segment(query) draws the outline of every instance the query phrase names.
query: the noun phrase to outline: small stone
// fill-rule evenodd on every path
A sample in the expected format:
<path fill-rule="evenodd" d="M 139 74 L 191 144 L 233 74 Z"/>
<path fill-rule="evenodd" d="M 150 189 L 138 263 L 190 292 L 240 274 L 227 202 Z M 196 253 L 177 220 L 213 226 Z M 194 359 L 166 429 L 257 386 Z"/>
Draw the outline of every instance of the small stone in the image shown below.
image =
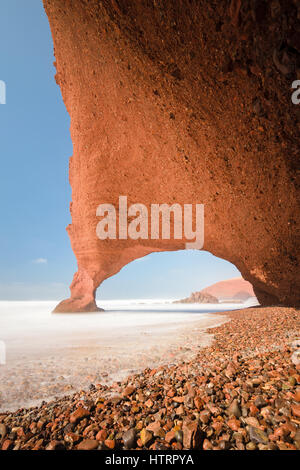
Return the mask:
<path fill-rule="evenodd" d="M 242 432 L 234 432 L 233 434 L 233 438 L 234 438 L 236 442 L 243 442 L 243 436 Z"/>
<path fill-rule="evenodd" d="M 250 442 L 246 444 L 246 449 L 249 450 L 256 450 L 256 444 L 254 442 Z"/>
<path fill-rule="evenodd" d="M 254 402 L 255 406 L 259 409 L 263 407 L 267 406 L 267 402 L 266 401 L 262 396 L 258 396 L 255 400 Z"/>
<path fill-rule="evenodd" d="M 251 441 L 255 443 L 268 444 L 269 440 L 267 434 L 260 429 L 252 426 L 249 426 L 249 436 Z"/>
<path fill-rule="evenodd" d="M 254 404 L 251 404 L 249 408 L 250 416 L 254 416 L 258 414 L 259 410 Z"/>
<path fill-rule="evenodd" d="M 97 433 L 96 438 L 96 440 L 99 441 L 103 442 L 107 439 L 108 435 L 106 430 L 101 430 Z"/>
<path fill-rule="evenodd" d="M 177 408 L 176 409 L 176 415 L 179 416 L 183 415 L 185 411 L 183 405 L 181 405 Z"/>
<path fill-rule="evenodd" d="M 87 439 L 86 439 L 81 442 L 80 443 L 77 447 L 78 450 L 94 450 L 98 448 L 99 443 L 97 440 Z"/>
<path fill-rule="evenodd" d="M 88 436 L 89 434 L 95 432 L 93 431 L 98 431 L 98 428 L 96 424 L 95 423 L 88 426 L 84 429 L 83 433 L 82 433 L 84 437 Z"/>
<path fill-rule="evenodd" d="M 176 440 L 175 435 L 175 434 L 174 430 L 170 430 L 172 431 L 167 432 L 165 436 L 165 441 L 169 443 L 169 444 Z"/>
<path fill-rule="evenodd" d="M 152 432 L 147 430 L 148 429 L 143 428 L 140 434 L 140 438 L 143 446 L 145 446 L 149 445 L 153 438 L 153 434 Z"/>
<path fill-rule="evenodd" d="M 193 408 L 194 404 L 194 399 L 188 395 L 186 395 L 184 399 L 184 404 L 186 408 Z M 198 408 L 197 405 L 196 407 Z"/>
<path fill-rule="evenodd" d="M 213 449 L 213 445 L 212 444 L 208 439 L 204 439 L 203 444 L 203 450 L 211 450 Z"/>
<path fill-rule="evenodd" d="M 64 440 L 69 443 L 74 444 L 75 444 L 80 441 L 80 436 L 77 434 L 73 433 L 69 433 L 64 435 Z"/>
<path fill-rule="evenodd" d="M 245 447 L 243 443 L 239 441 L 236 443 L 237 450 L 245 450 Z"/>
<path fill-rule="evenodd" d="M 291 386 L 294 387 L 296 385 L 296 381 L 295 377 L 291 376 L 292 377 L 288 377 L 290 378 L 288 379 Z"/>
<path fill-rule="evenodd" d="M 127 386 L 123 392 L 123 396 L 125 397 L 129 397 L 130 396 L 135 392 L 136 388 L 132 386 Z"/>
<path fill-rule="evenodd" d="M 299 404 L 295 404 L 291 406 L 292 414 L 297 417 L 300 418 L 300 406 Z"/>
<path fill-rule="evenodd" d="M 241 423 L 240 425 L 240 421 L 235 418 L 232 418 L 227 421 L 227 425 L 230 426 L 228 427 L 234 431 L 238 431 L 238 428 L 239 430 Z"/>
<path fill-rule="evenodd" d="M 282 384 L 282 389 L 285 390 L 290 390 L 292 388 L 290 383 L 288 382 Z"/>
<path fill-rule="evenodd" d="M 119 404 L 122 400 L 122 397 L 120 396 L 114 396 L 112 397 L 111 397 L 109 401 L 114 405 L 115 405 Z"/>
<path fill-rule="evenodd" d="M 0 440 L 4 438 L 5 437 L 7 432 L 7 429 L 5 425 L 6 424 L 0 423 Z"/>
<path fill-rule="evenodd" d="M 68 423 L 64 428 L 64 434 L 69 434 L 67 433 L 73 432 L 75 425 L 71 423 Z"/>
<path fill-rule="evenodd" d="M 200 421 L 204 424 L 207 424 L 209 422 L 211 415 L 211 413 L 207 410 L 205 409 L 200 412 L 199 417 Z"/>
<path fill-rule="evenodd" d="M 106 439 L 104 442 L 105 446 L 110 449 L 113 450 L 115 447 L 115 440 L 113 439 Z"/>
<path fill-rule="evenodd" d="M 35 444 L 32 450 L 41 450 L 43 446 L 44 442 L 44 440 L 43 439 L 39 439 Z"/>
<path fill-rule="evenodd" d="M 299 351 L 294 351 L 292 355 L 291 356 L 291 360 L 293 364 L 298 367 L 300 364 L 300 351 L 298 350 Z"/>
<path fill-rule="evenodd" d="M 149 399 L 145 402 L 145 406 L 149 408 L 151 408 L 153 405 L 153 401 L 150 399 Z"/>
<path fill-rule="evenodd" d="M 232 363 L 229 363 L 225 371 L 225 373 L 226 377 L 230 379 L 236 374 L 237 370 L 235 365 L 231 362 Z"/>
<path fill-rule="evenodd" d="M 183 433 L 183 445 L 186 449 L 190 450 L 191 449 L 200 449 L 202 439 L 202 435 L 199 428 L 198 424 L 196 421 L 192 421 L 184 424 L 182 429 Z"/>
<path fill-rule="evenodd" d="M 258 387 L 261 383 L 261 379 L 257 378 L 254 378 L 252 381 L 253 388 L 254 387 Z"/>
<path fill-rule="evenodd" d="M 266 419 L 270 419 L 272 415 L 272 408 L 269 406 L 265 406 L 267 407 L 263 407 L 260 411 L 260 414 Z"/>
<path fill-rule="evenodd" d="M 276 450 L 278 449 L 276 444 L 272 442 L 271 441 L 268 445 L 268 449 L 271 450 Z"/>
<path fill-rule="evenodd" d="M 175 433 L 175 438 L 177 442 L 183 443 L 183 432 L 181 430 L 177 430 Z"/>
<path fill-rule="evenodd" d="M 124 433 L 122 437 L 124 444 L 125 448 L 127 449 L 131 449 L 135 447 L 136 441 L 136 433 L 135 429 L 132 428 Z"/>
<path fill-rule="evenodd" d="M 159 421 L 154 421 L 148 425 L 146 429 L 152 432 L 153 432 L 154 436 L 159 436 L 161 432 L 162 429 Z"/>
<path fill-rule="evenodd" d="M 84 408 L 80 407 L 70 415 L 70 422 L 75 424 L 79 422 L 81 420 L 86 417 L 89 417 L 90 415 L 89 411 Z"/>
<path fill-rule="evenodd" d="M 173 399 L 174 402 L 179 403 L 184 403 L 185 397 L 179 396 L 175 396 Z"/>
<path fill-rule="evenodd" d="M 244 419 L 245 423 L 251 426 L 255 427 L 259 427 L 259 420 L 258 422 L 257 418 L 253 417 L 248 417 Z"/>
<path fill-rule="evenodd" d="M 276 429 L 275 430 L 273 434 L 273 435 L 276 439 L 284 437 L 287 433 L 285 429 L 284 430 L 283 426 L 281 426 Z"/>
<path fill-rule="evenodd" d="M 36 433 L 37 428 L 37 424 L 36 422 L 32 422 L 29 427 L 30 431 L 34 434 Z"/>
<path fill-rule="evenodd" d="M 237 399 L 233 400 L 229 407 L 227 409 L 227 413 L 230 417 L 232 415 L 236 417 L 237 418 L 241 417 L 241 412 Z"/>
<path fill-rule="evenodd" d="M 204 403 L 203 404 L 203 400 L 199 397 L 197 395 L 194 399 L 194 403 L 196 407 L 198 410 L 202 408 Z"/>
<path fill-rule="evenodd" d="M 55 440 L 53 440 L 46 446 L 46 450 L 54 451 L 61 450 L 65 450 L 65 446 L 63 442 Z"/>
<path fill-rule="evenodd" d="M 268 450 L 268 445 L 262 444 L 258 444 L 258 449 L 261 450 Z"/>
<path fill-rule="evenodd" d="M 14 443 L 10 440 L 8 439 L 4 441 L 2 445 L 2 450 L 10 450 L 12 448 L 13 444 Z"/>
<path fill-rule="evenodd" d="M 294 439 L 295 442 L 298 447 L 299 451 L 300 449 L 300 428 L 296 433 Z"/>
<path fill-rule="evenodd" d="M 230 442 L 229 442 L 225 440 L 221 440 L 219 443 L 219 446 L 220 450 L 228 450 L 230 447 Z"/>

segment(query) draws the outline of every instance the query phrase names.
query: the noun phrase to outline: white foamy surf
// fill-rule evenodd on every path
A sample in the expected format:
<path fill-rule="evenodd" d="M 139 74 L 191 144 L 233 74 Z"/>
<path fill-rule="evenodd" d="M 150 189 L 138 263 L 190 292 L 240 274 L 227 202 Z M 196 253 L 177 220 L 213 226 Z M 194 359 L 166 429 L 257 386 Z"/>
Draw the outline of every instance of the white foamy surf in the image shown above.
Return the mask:
<path fill-rule="evenodd" d="M 0 364 L 0 379 L 1 383 L 0 410 L 10 410 L 39 403 L 43 400 L 69 393 L 95 382 L 107 383 L 124 378 L 128 374 L 149 367 L 156 367 L 163 363 L 188 359 L 202 347 L 211 341 L 211 335 L 205 334 L 205 329 L 221 323 L 227 319 L 213 314 L 222 311 L 245 308 L 246 304 L 172 304 L 173 299 L 134 299 L 132 300 L 104 301 L 99 302 L 106 312 L 83 314 L 50 314 L 57 302 L 53 301 L 0 301 L 0 339 L 6 350 L 6 364 Z"/>

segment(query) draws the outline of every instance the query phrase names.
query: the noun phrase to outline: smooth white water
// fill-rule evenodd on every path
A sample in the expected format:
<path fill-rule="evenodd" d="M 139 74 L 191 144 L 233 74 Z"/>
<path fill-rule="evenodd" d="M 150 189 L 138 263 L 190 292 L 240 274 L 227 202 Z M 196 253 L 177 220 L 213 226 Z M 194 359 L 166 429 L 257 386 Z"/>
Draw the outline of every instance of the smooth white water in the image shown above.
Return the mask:
<path fill-rule="evenodd" d="M 50 314 L 57 302 L 51 301 L 0 301 L 0 344 L 6 348 L 6 363 L 2 365 L 0 357 L 0 410 L 14 409 L 38 403 L 43 399 L 48 399 L 67 393 L 71 393 L 81 387 L 86 387 L 91 383 L 110 383 L 115 380 L 120 380 L 130 373 L 149 367 L 156 367 L 162 363 L 186 360 L 211 341 L 211 335 L 205 334 L 205 329 L 219 324 L 227 319 L 213 314 L 215 312 L 244 308 L 245 304 L 175 304 L 165 300 L 136 300 L 126 301 L 100 301 L 106 312 L 82 314 Z"/>

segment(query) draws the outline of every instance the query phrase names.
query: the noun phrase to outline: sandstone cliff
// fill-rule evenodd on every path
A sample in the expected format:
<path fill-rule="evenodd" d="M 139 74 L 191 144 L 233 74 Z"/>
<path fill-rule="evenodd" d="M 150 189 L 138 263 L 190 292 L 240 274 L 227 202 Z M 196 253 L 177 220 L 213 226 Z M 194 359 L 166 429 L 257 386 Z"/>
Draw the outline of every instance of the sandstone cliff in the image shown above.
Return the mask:
<path fill-rule="evenodd" d="M 200 291 L 204 294 L 209 294 L 214 296 L 221 300 L 235 299 L 244 301 L 248 299 L 247 298 L 255 296 L 252 285 L 247 281 L 242 278 L 234 278 L 218 282 Z"/>
<path fill-rule="evenodd" d="M 184 249 L 185 240 L 99 240 L 96 236 L 96 208 L 102 202 L 117 203 L 119 195 L 127 195 L 130 203 L 205 203 L 205 240 L 204 249 L 235 264 L 245 279 L 251 283 L 261 304 L 299 304 L 299 268 L 296 229 L 299 218 L 296 189 L 297 167 L 299 159 L 299 108 L 291 103 L 291 84 L 299 72 L 299 3 L 293 2 L 182 0 L 175 1 L 117 0 L 43 0 L 53 36 L 57 72 L 56 79 L 71 119 L 71 130 L 74 152 L 70 160 L 71 206 L 72 224 L 67 228 L 78 264 L 78 270 L 71 285 L 71 297 L 59 305 L 55 311 L 87 311 L 96 309 L 95 292 L 103 280 L 115 274 L 130 261 L 155 251 Z"/>

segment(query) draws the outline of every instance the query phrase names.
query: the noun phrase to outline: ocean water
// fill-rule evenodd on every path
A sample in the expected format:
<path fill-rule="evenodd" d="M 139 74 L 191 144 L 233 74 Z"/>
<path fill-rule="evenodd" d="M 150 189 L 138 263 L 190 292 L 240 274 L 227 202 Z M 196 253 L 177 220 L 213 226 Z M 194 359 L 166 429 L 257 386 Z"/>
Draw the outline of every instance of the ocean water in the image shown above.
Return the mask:
<path fill-rule="evenodd" d="M 130 300 L 104 301 L 98 302 L 105 310 L 105 312 L 78 314 L 51 314 L 52 310 L 57 305 L 57 301 L 0 301 L 0 341 L 5 342 L 7 358 L 13 359 L 21 354 L 28 352 L 41 354 L 48 353 L 48 349 L 77 344 L 86 345 L 92 341 L 111 341 L 141 329 L 154 328 L 171 330 L 185 324 L 201 320 L 205 321 L 211 313 L 242 308 L 251 304 L 174 304 L 172 299 L 162 300 L 134 299 Z"/>
<path fill-rule="evenodd" d="M 210 343 L 213 337 L 204 331 L 225 321 L 226 317 L 219 317 L 213 313 L 250 306 L 251 302 L 245 304 L 173 304 L 171 300 L 155 300 L 136 299 L 132 300 L 106 301 L 99 302 L 106 312 L 79 314 L 51 314 L 57 302 L 53 301 L 0 301 L 0 410 L 14 410 L 20 407 L 29 406 L 87 387 L 92 383 L 104 383 L 108 384 L 148 367 L 156 367 L 164 363 L 188 360 L 202 347 Z"/>

